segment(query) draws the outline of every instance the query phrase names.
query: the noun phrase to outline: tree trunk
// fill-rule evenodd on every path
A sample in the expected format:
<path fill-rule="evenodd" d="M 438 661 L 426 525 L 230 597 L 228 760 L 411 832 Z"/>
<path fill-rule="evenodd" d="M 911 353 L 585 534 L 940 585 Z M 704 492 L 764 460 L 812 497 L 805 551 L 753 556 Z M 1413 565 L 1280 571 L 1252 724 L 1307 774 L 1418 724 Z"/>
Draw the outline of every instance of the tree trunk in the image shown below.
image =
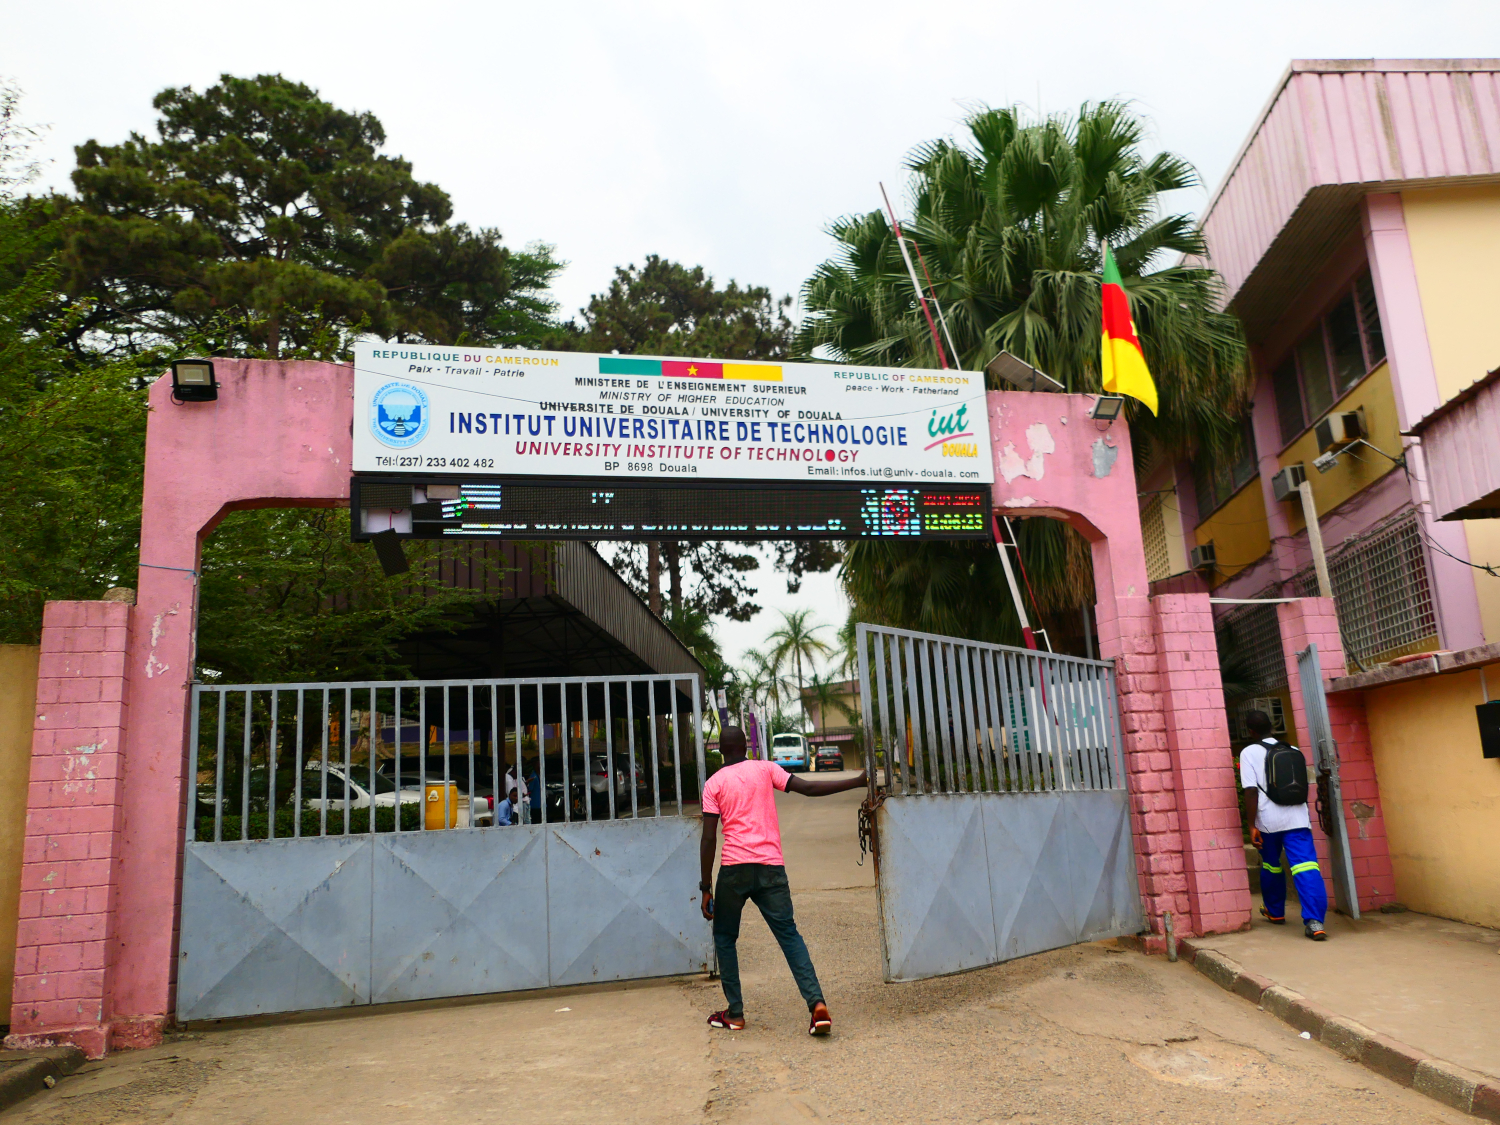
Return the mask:
<path fill-rule="evenodd" d="M 660 543 L 656 541 L 648 541 L 647 546 L 648 607 L 653 614 L 659 617 L 662 612 L 662 606 L 660 572 Z"/>
<path fill-rule="evenodd" d="M 662 544 L 669 574 L 669 595 L 672 612 L 680 627 L 680 616 L 682 609 L 681 545 L 674 540 Z"/>
<path fill-rule="evenodd" d="M 280 329 L 279 317 L 274 316 L 269 319 L 266 330 L 267 352 L 268 358 L 272 360 L 279 359 Z"/>

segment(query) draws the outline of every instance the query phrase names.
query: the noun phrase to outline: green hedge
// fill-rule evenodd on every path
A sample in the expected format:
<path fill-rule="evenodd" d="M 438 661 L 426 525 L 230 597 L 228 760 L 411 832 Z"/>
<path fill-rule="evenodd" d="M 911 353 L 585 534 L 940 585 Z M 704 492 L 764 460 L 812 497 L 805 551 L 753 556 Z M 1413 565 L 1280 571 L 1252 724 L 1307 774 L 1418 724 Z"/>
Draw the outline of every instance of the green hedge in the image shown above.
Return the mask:
<path fill-rule="evenodd" d="M 263 840 L 268 838 L 269 817 L 263 812 L 252 812 L 249 817 L 246 839 Z M 401 804 L 401 827 L 403 831 L 414 831 L 420 829 L 422 806 L 416 803 Z M 290 809 L 281 809 L 275 814 L 275 838 L 291 838 L 294 834 L 294 812 Z M 237 841 L 241 839 L 242 819 L 238 814 L 222 817 L 222 841 Z M 351 834 L 369 833 L 370 827 L 370 809 L 351 809 L 349 828 Z M 376 809 L 375 832 L 391 832 L 395 830 L 395 808 L 388 806 Z M 320 835 L 320 813 L 314 809 L 302 812 L 301 835 L 305 837 Z M 326 835 L 342 835 L 344 831 L 342 807 L 328 809 Z M 203 842 L 214 841 L 214 819 L 210 815 L 197 818 L 196 839 Z"/>

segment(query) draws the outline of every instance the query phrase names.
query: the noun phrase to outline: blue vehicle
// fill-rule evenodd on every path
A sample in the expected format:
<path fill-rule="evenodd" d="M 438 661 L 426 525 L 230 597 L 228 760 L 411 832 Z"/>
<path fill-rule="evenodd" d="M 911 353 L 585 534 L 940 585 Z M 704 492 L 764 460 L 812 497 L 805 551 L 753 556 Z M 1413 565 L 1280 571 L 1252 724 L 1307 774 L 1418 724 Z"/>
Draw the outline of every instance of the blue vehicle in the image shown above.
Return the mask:
<path fill-rule="evenodd" d="M 770 761 L 781 766 L 789 772 L 806 771 L 809 766 L 809 751 L 807 742 L 804 736 L 796 734 L 777 734 L 772 738 Z"/>

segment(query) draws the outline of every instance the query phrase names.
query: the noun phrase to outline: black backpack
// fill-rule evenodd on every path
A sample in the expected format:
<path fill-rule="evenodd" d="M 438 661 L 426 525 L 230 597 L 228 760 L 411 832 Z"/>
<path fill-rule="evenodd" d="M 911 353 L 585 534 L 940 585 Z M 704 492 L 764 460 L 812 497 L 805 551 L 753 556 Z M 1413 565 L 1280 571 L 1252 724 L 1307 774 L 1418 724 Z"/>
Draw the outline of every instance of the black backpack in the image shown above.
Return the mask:
<path fill-rule="evenodd" d="M 1266 785 L 1263 790 L 1273 803 L 1283 806 L 1305 805 L 1308 799 L 1309 791 L 1306 763 L 1301 750 L 1277 740 L 1262 741 L 1266 749 L 1265 769 Z"/>

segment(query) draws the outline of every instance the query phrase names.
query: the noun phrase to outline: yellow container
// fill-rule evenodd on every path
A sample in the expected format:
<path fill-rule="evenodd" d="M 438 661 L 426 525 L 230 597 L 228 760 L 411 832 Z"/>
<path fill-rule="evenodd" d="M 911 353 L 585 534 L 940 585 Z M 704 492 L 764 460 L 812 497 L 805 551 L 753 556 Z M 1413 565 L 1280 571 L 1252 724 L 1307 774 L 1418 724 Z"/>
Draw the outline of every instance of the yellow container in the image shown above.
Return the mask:
<path fill-rule="evenodd" d="M 424 818 L 424 829 L 433 830 L 455 827 L 458 819 L 459 793 L 456 783 L 447 783 L 447 816 L 445 824 L 444 809 L 444 784 L 440 782 L 428 782 L 425 789 Z"/>

